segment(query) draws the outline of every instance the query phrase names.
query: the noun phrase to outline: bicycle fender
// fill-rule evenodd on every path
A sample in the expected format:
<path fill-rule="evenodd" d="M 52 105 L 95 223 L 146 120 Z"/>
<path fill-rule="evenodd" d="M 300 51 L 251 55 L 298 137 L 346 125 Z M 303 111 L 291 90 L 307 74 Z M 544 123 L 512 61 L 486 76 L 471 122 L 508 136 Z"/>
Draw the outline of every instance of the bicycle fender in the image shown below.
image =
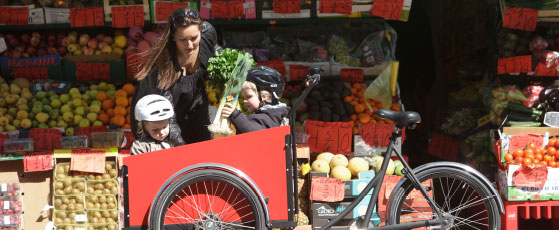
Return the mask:
<path fill-rule="evenodd" d="M 413 174 L 417 174 L 425 170 L 440 167 L 449 167 L 461 170 L 466 172 L 478 179 L 488 188 L 495 198 L 497 204 L 499 208 L 500 212 L 504 214 L 504 205 L 502 200 L 498 192 L 491 182 L 484 176 L 480 172 L 469 166 L 460 163 L 452 162 L 443 161 L 430 163 L 425 164 L 413 169 Z M 396 185 L 393 190 L 394 191 L 400 188 L 408 179 L 404 176 Z M 393 192 L 390 196 L 390 200 L 392 200 Z"/>
<path fill-rule="evenodd" d="M 150 213 L 148 219 L 148 223 L 150 223 L 151 215 L 151 211 L 154 207 L 158 199 L 161 194 L 174 180 L 188 172 L 209 168 L 214 169 L 225 171 L 239 177 L 249 185 L 253 190 L 257 194 L 263 208 L 265 215 L 266 226 L 271 226 L 270 219 L 269 211 L 264 197 L 261 191 L 251 178 L 244 173 L 240 170 L 230 166 L 221 164 L 209 163 L 204 163 L 191 166 L 183 169 L 175 174 L 169 178 L 159 190 L 153 200 L 150 207 Z"/>

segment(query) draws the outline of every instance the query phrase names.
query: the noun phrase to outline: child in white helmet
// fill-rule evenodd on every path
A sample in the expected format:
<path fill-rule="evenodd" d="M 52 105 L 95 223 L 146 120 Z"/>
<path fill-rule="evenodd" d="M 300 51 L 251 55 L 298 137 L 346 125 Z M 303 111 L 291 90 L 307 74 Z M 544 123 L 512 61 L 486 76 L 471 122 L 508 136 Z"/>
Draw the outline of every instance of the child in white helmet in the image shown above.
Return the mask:
<path fill-rule="evenodd" d="M 133 155 L 155 151 L 170 148 L 172 147 L 166 140 L 169 134 L 169 121 L 174 115 L 173 107 L 169 100 L 162 96 L 154 94 L 150 94 L 143 97 L 138 101 L 134 110 L 135 116 L 138 123 L 138 129 L 137 134 L 140 138 L 138 140 L 134 141 L 130 150 Z"/>

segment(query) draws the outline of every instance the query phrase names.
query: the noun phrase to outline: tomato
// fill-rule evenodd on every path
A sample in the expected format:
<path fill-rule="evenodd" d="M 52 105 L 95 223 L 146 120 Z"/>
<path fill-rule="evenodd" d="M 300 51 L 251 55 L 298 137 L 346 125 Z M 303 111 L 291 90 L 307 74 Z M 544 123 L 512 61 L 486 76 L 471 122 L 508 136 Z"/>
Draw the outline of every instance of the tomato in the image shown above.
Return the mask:
<path fill-rule="evenodd" d="M 546 161 L 542 161 L 541 160 L 540 165 L 548 166 L 548 162 Z"/>
<path fill-rule="evenodd" d="M 526 165 L 530 165 L 534 163 L 532 159 L 530 158 L 524 158 L 523 160 L 523 164 Z"/>
<path fill-rule="evenodd" d="M 548 147 L 546 151 L 550 156 L 555 156 L 556 152 L 556 148 L 554 147 Z"/>
<path fill-rule="evenodd" d="M 549 161 L 548 164 L 549 167 L 553 167 L 553 168 L 557 167 L 557 163 L 554 161 Z"/>
<path fill-rule="evenodd" d="M 543 155 L 539 153 L 535 153 L 537 154 L 534 154 L 534 159 L 539 160 L 539 161 L 543 160 Z"/>
<path fill-rule="evenodd" d="M 515 163 L 518 164 L 522 164 L 524 159 L 523 157 L 518 157 L 516 158 L 515 159 Z"/>
<path fill-rule="evenodd" d="M 524 158 L 527 158 L 534 159 L 535 157 L 533 153 L 525 153 L 524 156 Z"/>
<path fill-rule="evenodd" d="M 513 154 L 515 158 L 522 157 L 523 157 L 524 153 L 522 149 L 519 149 L 515 150 Z"/>
<path fill-rule="evenodd" d="M 554 147 L 557 148 L 559 148 L 559 141 L 557 138 L 554 144 Z"/>
<path fill-rule="evenodd" d="M 533 142 L 529 142 L 531 143 L 527 144 L 527 148 L 534 149 L 536 148 L 535 144 Z"/>
<path fill-rule="evenodd" d="M 537 165 L 538 164 L 540 163 L 540 160 L 536 159 L 533 159 L 533 163 Z"/>
<path fill-rule="evenodd" d="M 529 154 L 533 155 L 534 153 L 534 152 L 533 148 L 528 148 L 524 150 L 524 155 Z"/>
<path fill-rule="evenodd" d="M 509 162 L 514 160 L 514 158 L 512 154 L 505 154 L 504 158 L 505 160 L 505 162 Z"/>
<path fill-rule="evenodd" d="M 548 141 L 548 146 L 555 146 L 556 142 L 556 138 L 550 138 Z"/>
<path fill-rule="evenodd" d="M 543 155 L 545 152 L 545 148 L 541 147 L 539 147 L 535 149 L 535 154 L 539 154 L 538 153 Z"/>
<path fill-rule="evenodd" d="M 543 156 L 543 160 L 547 162 L 551 160 L 552 159 L 550 155 L 546 154 Z"/>

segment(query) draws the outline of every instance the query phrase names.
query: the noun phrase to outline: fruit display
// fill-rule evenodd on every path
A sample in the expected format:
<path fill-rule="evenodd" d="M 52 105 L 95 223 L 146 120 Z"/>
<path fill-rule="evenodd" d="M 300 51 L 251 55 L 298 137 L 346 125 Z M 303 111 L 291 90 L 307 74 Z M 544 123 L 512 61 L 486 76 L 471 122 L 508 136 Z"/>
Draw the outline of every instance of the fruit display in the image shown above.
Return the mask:
<path fill-rule="evenodd" d="M 0 182 L 0 198 L 7 197 L 15 197 L 20 195 L 21 193 L 21 187 L 20 183 L 16 182 Z"/>
<path fill-rule="evenodd" d="M 43 32 L 33 31 L 35 32 L 13 33 L 0 33 L 0 37 L 4 37 L 6 42 L 7 50 L 1 53 L 3 57 L 18 58 L 27 58 L 40 56 L 44 56 L 52 54 L 59 54 L 62 56 L 68 52 L 66 48 L 61 41 L 67 36 L 62 32 L 54 33 L 56 32 Z"/>
<path fill-rule="evenodd" d="M 88 220 L 90 224 L 104 224 L 117 223 L 119 214 L 118 211 L 114 210 L 108 211 L 110 210 L 104 210 L 102 211 L 88 211 L 87 216 L 88 214 Z"/>
<path fill-rule="evenodd" d="M 87 218 L 86 213 L 83 211 L 55 211 L 53 215 L 54 217 L 54 224 L 57 225 L 63 225 L 61 224 L 71 225 L 82 224 L 86 222 Z"/>
<path fill-rule="evenodd" d="M 19 214 L 21 213 L 23 209 L 23 205 L 22 200 L 21 200 L 17 197 L 11 197 L 7 198 L 0 198 L 0 214 Z"/>
<path fill-rule="evenodd" d="M 21 228 L 23 223 L 22 218 L 20 215 L 0 215 L 0 230 L 17 230 Z"/>
<path fill-rule="evenodd" d="M 82 195 L 77 195 L 75 196 L 55 196 L 53 201 L 54 207 L 56 210 L 65 211 L 82 211 L 85 209 L 84 204 L 84 196 Z M 61 220 L 59 223 L 63 223 Z M 64 213 L 66 212 L 62 212 L 60 213 Z"/>
<path fill-rule="evenodd" d="M 0 132 L 7 131 L 13 131 L 20 128 L 27 128 L 31 127 L 32 123 L 31 119 L 35 117 L 35 113 L 30 114 L 30 108 L 28 103 L 33 97 L 33 96 L 30 90 L 30 84 L 28 80 L 21 78 L 15 78 L 9 85 L 0 75 L 0 91 L 1 95 L 0 100 Z"/>
<path fill-rule="evenodd" d="M 399 160 L 394 160 L 390 159 L 387 167 L 386 174 L 387 175 L 392 175 L 403 176 L 403 173 L 400 171 L 404 168 L 402 162 Z M 376 171 L 374 172 L 379 172 L 383 162 L 384 162 L 384 156 L 377 155 L 373 155 L 375 156 L 367 157 L 362 158 L 370 164 L 368 165 Z"/>
<path fill-rule="evenodd" d="M 139 5 L 143 4 L 143 1 L 141 0 L 109 0 L 109 5 Z"/>
<path fill-rule="evenodd" d="M 89 55 L 112 54 L 116 54 L 123 55 L 127 44 L 124 32 L 120 30 L 116 30 L 114 33 L 114 36 L 106 35 L 104 33 L 100 33 L 94 36 L 86 33 L 78 35 L 76 31 L 69 32 L 60 42 L 62 47 L 66 47 L 68 53 L 75 55 Z"/>
<path fill-rule="evenodd" d="M 349 160 L 345 155 L 341 154 L 335 154 L 328 152 L 323 152 L 318 155 L 316 159 L 312 162 L 311 167 L 313 171 L 318 172 L 323 172 L 330 173 L 330 176 L 342 180 L 350 180 L 353 178 L 357 178 L 357 175 L 361 172 L 369 171 L 369 164 L 364 158 L 358 157 L 354 157 Z"/>
<path fill-rule="evenodd" d="M 113 223 L 109 223 L 111 224 L 92 224 L 88 225 L 87 230 L 115 230 L 117 229 L 117 225 Z"/>
<path fill-rule="evenodd" d="M 144 52 L 150 49 L 160 37 L 160 33 L 149 31 L 143 31 L 141 27 L 134 26 L 129 29 L 127 40 L 128 48 L 125 50 L 136 52 Z"/>
<path fill-rule="evenodd" d="M 557 138 L 553 137 L 548 140 L 548 144 L 544 147 L 540 146 L 536 146 L 534 143 L 530 143 L 521 149 L 517 149 L 512 152 L 506 153 L 503 157 L 505 165 L 526 165 L 530 166 L 539 165 L 543 165 L 548 167 L 557 168 L 559 167 L 559 151 L 556 149 L 559 149 L 559 142 Z"/>

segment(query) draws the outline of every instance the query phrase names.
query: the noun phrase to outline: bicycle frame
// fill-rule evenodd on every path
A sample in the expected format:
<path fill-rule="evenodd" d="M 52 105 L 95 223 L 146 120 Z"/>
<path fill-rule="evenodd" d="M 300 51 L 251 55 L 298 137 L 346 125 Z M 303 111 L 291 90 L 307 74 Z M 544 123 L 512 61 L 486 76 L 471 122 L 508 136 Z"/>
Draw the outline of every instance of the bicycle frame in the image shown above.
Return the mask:
<path fill-rule="evenodd" d="M 321 228 L 321 230 L 329 228 L 341 220 L 345 216 L 353 210 L 370 191 L 370 190 L 374 188 L 365 216 L 365 218 L 357 222 L 359 229 L 372 229 L 376 230 L 385 229 L 406 229 L 429 226 L 441 224 L 442 220 L 439 218 L 442 214 L 441 210 L 437 207 L 432 199 L 421 185 L 410 167 L 399 152 L 394 148 L 394 144 L 397 138 L 401 136 L 401 131 L 403 127 L 396 126 L 389 139 L 389 143 L 387 149 L 381 168 L 375 176 L 367 185 L 360 194 L 350 205 L 327 224 Z M 369 218 L 372 214 L 377 201 L 379 192 L 385 175 L 392 152 L 395 152 L 397 156 L 400 160 L 404 168 L 402 171 L 405 177 L 411 181 L 415 188 L 420 191 L 426 199 L 432 209 L 436 212 L 435 219 L 403 223 L 389 226 L 378 226 L 370 228 L 368 227 L 371 220 Z"/>

